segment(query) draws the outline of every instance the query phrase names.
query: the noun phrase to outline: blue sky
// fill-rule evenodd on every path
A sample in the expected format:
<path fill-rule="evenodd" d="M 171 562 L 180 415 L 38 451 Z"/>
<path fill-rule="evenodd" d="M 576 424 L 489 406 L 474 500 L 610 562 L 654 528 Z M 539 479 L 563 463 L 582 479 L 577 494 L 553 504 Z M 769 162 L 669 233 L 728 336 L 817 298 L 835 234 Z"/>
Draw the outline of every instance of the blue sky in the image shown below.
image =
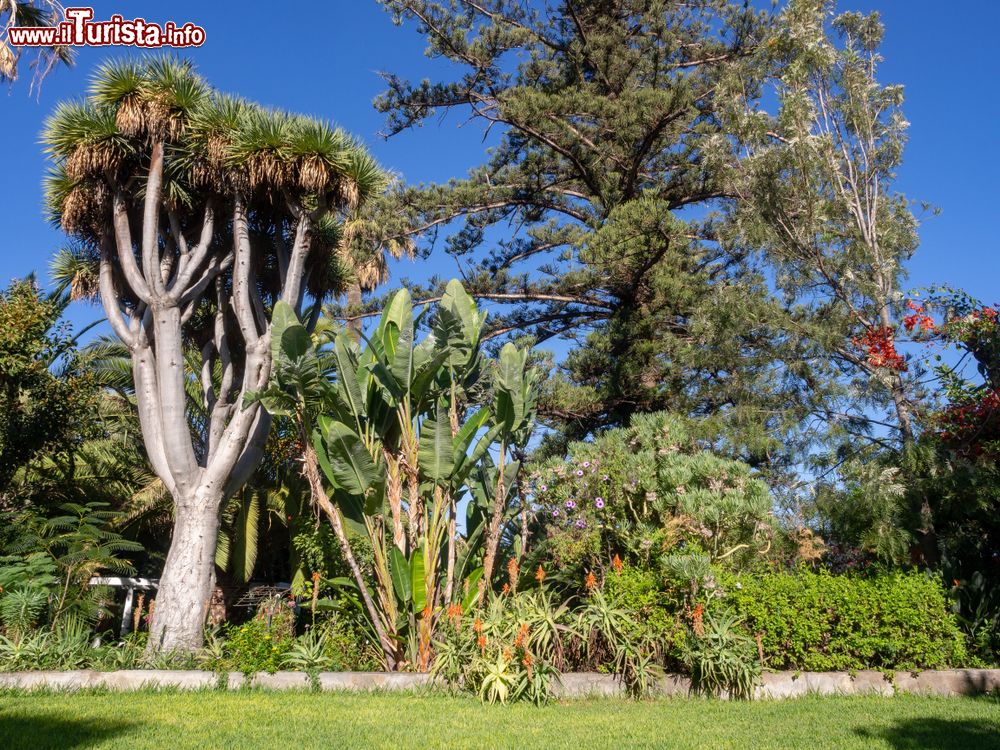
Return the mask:
<path fill-rule="evenodd" d="M 442 65 L 424 58 L 422 40 L 411 27 L 396 28 L 374 0 L 336 0 L 292 6 L 270 3 L 113 1 L 95 1 L 95 20 L 105 20 L 114 13 L 155 21 L 194 22 L 206 29 L 205 47 L 188 52 L 203 75 L 218 89 L 232 91 L 266 104 L 328 118 L 360 137 L 384 166 L 399 172 L 410 182 L 441 181 L 460 175 L 482 159 L 484 146 L 479 128 L 453 117 L 385 141 L 377 135 L 383 120 L 370 104 L 383 87 L 377 71 L 386 70 L 417 79 L 442 71 Z M 941 210 L 940 216 L 926 216 L 921 231 L 922 245 L 909 267 L 911 287 L 947 282 L 989 302 L 1000 301 L 997 289 L 996 175 L 1000 169 L 1000 148 L 996 139 L 1000 117 L 1000 60 L 992 51 L 1000 21 L 1000 3 L 964 0 L 943 5 L 936 0 L 840 0 L 841 10 L 881 11 L 887 28 L 882 80 L 906 85 L 905 115 L 912 124 L 909 145 L 897 187 L 912 199 L 930 202 Z M 96 64 L 119 50 L 81 49 L 75 68 L 57 70 L 45 83 L 38 98 L 29 95 L 26 80 L 0 95 L 0 219 L 6 241 L 0 256 L 0 283 L 36 270 L 43 279 L 51 254 L 65 239 L 45 222 L 40 191 L 46 163 L 37 139 L 44 120 L 57 101 L 81 95 Z M 455 276 L 454 261 L 440 252 L 418 266 L 398 267 L 398 274 L 421 280 L 432 274 Z M 98 316 L 97 308 L 77 309 L 71 317 L 80 323 Z"/>

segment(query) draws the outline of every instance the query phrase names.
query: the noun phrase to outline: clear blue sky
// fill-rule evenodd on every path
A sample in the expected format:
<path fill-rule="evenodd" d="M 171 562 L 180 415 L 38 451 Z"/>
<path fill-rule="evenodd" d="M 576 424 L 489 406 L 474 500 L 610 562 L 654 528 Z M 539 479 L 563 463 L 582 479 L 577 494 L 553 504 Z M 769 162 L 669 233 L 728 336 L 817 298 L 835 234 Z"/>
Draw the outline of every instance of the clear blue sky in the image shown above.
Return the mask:
<path fill-rule="evenodd" d="M 377 135 L 383 121 L 370 102 L 383 89 L 377 71 L 386 69 L 414 79 L 432 75 L 442 67 L 424 57 L 422 41 L 412 28 L 397 28 L 373 0 L 334 0 L 297 4 L 130 0 L 96 0 L 95 20 L 105 20 L 114 13 L 160 22 L 194 22 L 206 29 L 206 45 L 187 53 L 212 85 L 267 104 L 330 119 L 363 139 L 383 165 L 401 173 L 409 182 L 442 181 L 461 174 L 482 159 L 481 131 L 454 118 L 385 141 Z M 1000 82 L 1000 59 L 994 52 L 996 31 L 1000 26 L 1000 3 L 977 0 L 840 0 L 840 10 L 881 10 L 887 31 L 882 81 L 905 84 L 911 138 L 898 187 L 911 198 L 926 201 L 941 209 L 940 216 L 927 216 L 921 230 L 922 244 L 910 267 L 911 287 L 948 282 L 992 303 L 998 301 L 997 174 L 1000 170 Z M 57 101 L 81 95 L 95 65 L 120 49 L 81 49 L 75 69 L 58 69 L 45 83 L 38 99 L 29 96 L 26 79 L 0 97 L 0 220 L 5 239 L 0 258 L 0 284 L 35 270 L 45 280 L 48 259 L 65 239 L 44 221 L 40 187 L 46 164 L 37 139 L 44 120 Z M 415 267 L 399 267 L 399 273 L 420 280 L 432 274 L 455 276 L 453 261 L 441 253 Z M 94 319 L 98 309 L 79 309 L 71 316 L 78 321 Z"/>

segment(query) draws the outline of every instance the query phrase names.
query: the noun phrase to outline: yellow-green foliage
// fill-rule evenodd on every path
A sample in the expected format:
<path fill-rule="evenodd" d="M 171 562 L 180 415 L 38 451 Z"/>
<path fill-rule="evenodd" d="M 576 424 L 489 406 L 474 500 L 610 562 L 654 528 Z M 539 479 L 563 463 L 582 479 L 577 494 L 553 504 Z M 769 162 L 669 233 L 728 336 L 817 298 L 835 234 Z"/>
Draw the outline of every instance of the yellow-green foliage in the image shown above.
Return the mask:
<path fill-rule="evenodd" d="M 748 632 L 759 635 L 768 669 L 834 670 L 942 668 L 962 665 L 966 656 L 963 639 L 938 579 L 919 573 L 895 573 L 866 577 L 805 571 L 723 578 L 727 599 L 744 619 Z"/>

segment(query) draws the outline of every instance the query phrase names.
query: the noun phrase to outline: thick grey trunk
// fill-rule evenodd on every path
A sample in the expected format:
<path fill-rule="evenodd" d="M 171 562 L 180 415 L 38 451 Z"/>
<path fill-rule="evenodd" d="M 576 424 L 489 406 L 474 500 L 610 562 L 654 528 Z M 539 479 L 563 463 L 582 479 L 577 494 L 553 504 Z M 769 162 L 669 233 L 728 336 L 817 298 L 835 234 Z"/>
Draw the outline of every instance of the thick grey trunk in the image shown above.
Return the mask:
<path fill-rule="evenodd" d="M 214 583 L 214 562 L 220 518 L 221 492 L 209 496 L 200 489 L 197 495 L 177 500 L 173 534 L 165 565 L 160 579 L 147 650 L 151 653 L 189 653 L 203 646 L 204 629 Z"/>

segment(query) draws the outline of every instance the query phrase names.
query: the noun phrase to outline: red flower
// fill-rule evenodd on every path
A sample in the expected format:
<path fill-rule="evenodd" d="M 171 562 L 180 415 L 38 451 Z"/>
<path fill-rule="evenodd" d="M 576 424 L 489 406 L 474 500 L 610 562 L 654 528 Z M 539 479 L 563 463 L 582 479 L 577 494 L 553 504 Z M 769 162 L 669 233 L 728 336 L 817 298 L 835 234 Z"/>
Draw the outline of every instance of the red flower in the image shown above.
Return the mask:
<path fill-rule="evenodd" d="M 899 372 L 907 371 L 907 366 L 903 357 L 895 350 L 893 329 L 888 326 L 873 326 L 868 328 L 860 339 L 853 339 L 853 343 L 866 353 L 869 363 L 872 367 L 889 369 Z"/>

